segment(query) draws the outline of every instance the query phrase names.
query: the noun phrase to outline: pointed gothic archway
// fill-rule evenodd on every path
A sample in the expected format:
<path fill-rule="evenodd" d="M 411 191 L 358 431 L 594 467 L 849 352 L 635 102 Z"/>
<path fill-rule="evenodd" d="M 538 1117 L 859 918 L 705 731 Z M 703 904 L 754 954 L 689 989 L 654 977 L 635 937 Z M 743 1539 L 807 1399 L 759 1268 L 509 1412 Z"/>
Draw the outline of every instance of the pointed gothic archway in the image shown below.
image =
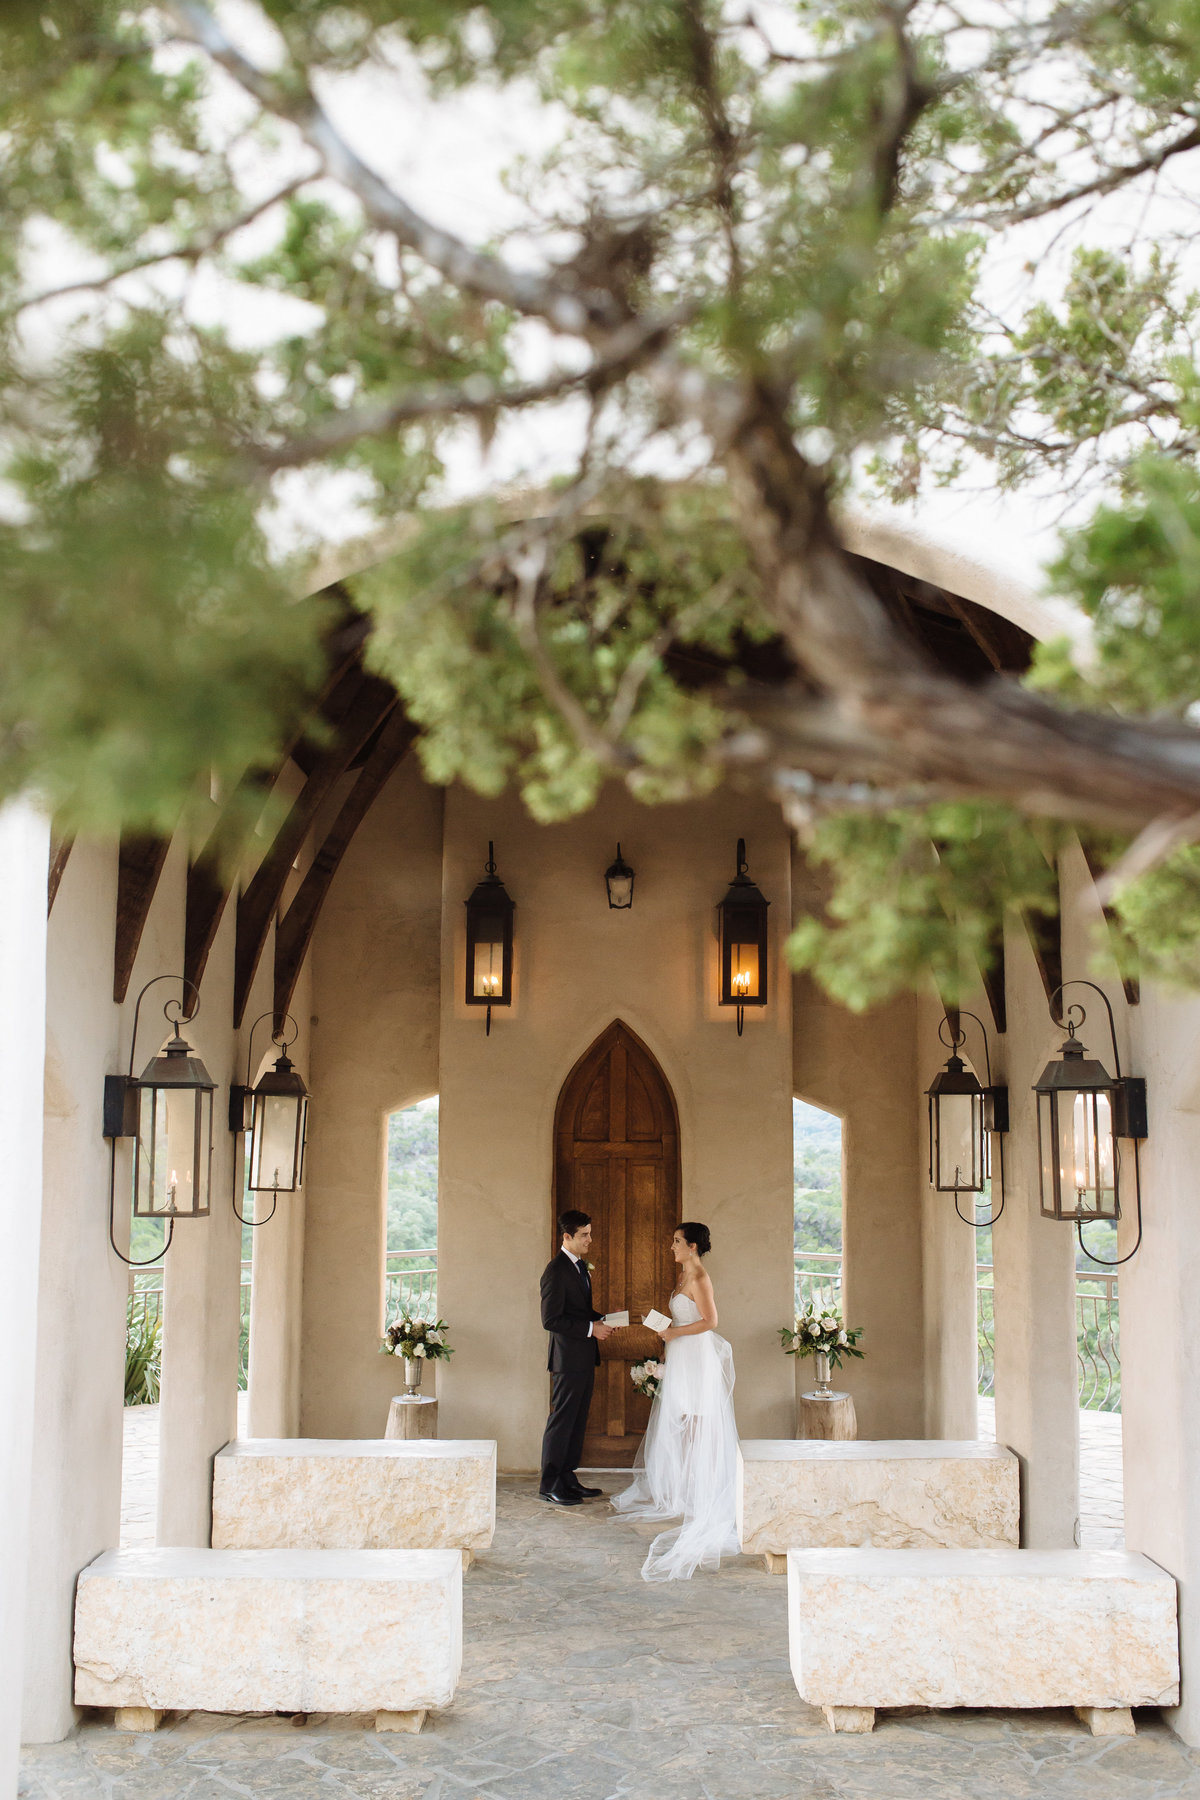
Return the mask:
<path fill-rule="evenodd" d="M 679 1217 L 679 1127 L 673 1092 L 655 1058 L 634 1032 L 619 1019 L 606 1029 L 574 1067 L 562 1086 L 556 1110 L 553 1242 L 558 1247 L 557 1214 L 568 1207 L 578 1207 L 593 1217 L 594 1304 L 603 1312 L 628 1307 L 635 1322 L 652 1306 L 664 1308 L 675 1279 L 669 1241 Z M 631 1386 L 630 1364 L 661 1353 L 661 1340 L 637 1322 L 603 1343 L 583 1454 L 585 1467 L 629 1467 L 648 1420 L 649 1402 Z"/>

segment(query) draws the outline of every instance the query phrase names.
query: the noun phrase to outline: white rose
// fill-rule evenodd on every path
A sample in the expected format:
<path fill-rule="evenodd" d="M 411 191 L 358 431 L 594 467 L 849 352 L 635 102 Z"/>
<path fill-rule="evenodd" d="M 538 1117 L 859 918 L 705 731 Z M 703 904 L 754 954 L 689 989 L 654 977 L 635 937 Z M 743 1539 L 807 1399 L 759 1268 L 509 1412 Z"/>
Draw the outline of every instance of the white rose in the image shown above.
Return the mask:
<path fill-rule="evenodd" d="M 392 1354 L 396 1356 L 403 1356 L 403 1351 L 401 1346 L 399 1343 L 392 1349 Z"/>
<path fill-rule="evenodd" d="M 434 1331 L 428 1332 L 426 1341 L 431 1344 L 440 1345 L 442 1342 L 442 1336 L 440 1332 Z"/>
<path fill-rule="evenodd" d="M 828 1317 L 821 1320 L 821 1325 L 824 1330 L 829 1331 L 833 1331 L 837 1329 L 837 1320 Z"/>
<path fill-rule="evenodd" d="M 847 1332 L 844 1330 L 839 1331 L 837 1340 L 839 1345 L 848 1345 L 848 1339 Z"/>
<path fill-rule="evenodd" d="M 426 1355 L 426 1348 L 423 1343 L 419 1342 L 414 1345 L 413 1355 L 417 1358 L 424 1358 Z"/>
<path fill-rule="evenodd" d="M 820 1325 L 815 1321 L 810 1321 L 807 1328 L 809 1335 L 815 1337 L 820 1336 Z"/>

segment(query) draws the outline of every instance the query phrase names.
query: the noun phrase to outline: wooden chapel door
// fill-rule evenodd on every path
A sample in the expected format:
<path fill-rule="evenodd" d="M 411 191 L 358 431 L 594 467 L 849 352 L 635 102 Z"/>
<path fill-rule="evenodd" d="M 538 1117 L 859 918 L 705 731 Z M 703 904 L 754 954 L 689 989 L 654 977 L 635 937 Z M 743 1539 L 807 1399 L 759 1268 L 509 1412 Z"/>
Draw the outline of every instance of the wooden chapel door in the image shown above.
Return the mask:
<path fill-rule="evenodd" d="M 661 1353 L 661 1340 L 639 1322 L 652 1306 L 664 1311 L 676 1277 L 669 1243 L 679 1219 L 679 1151 L 677 1115 L 672 1091 L 656 1060 L 637 1036 L 618 1019 L 596 1041 L 571 1072 L 561 1090 L 556 1111 L 553 1243 L 558 1247 L 557 1214 L 571 1206 L 589 1213 L 593 1222 L 593 1300 L 599 1312 L 629 1309 L 634 1324 L 603 1342 L 583 1453 L 584 1467 L 628 1467 L 648 1421 L 649 1402 L 632 1387 L 630 1364 Z"/>

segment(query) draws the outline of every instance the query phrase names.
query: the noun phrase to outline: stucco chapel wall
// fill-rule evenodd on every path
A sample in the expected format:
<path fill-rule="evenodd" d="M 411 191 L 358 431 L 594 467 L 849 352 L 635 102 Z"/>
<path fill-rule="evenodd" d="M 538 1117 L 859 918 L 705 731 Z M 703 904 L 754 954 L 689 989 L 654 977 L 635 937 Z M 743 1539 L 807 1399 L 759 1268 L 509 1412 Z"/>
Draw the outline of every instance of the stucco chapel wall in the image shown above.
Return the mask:
<path fill-rule="evenodd" d="M 683 1214 L 709 1223 L 715 1246 L 710 1262 L 723 1332 L 732 1343 L 737 1370 L 736 1411 L 743 1435 L 781 1435 L 792 1431 L 792 1372 L 774 1333 L 791 1315 L 792 1180 L 790 983 L 783 974 L 782 945 L 789 914 L 789 840 L 775 808 L 726 793 L 694 805 L 645 808 L 612 790 L 585 816 L 550 828 L 533 823 L 515 798 L 491 804 L 455 789 L 446 800 L 442 1008 L 439 1305 L 453 1328 L 456 1355 L 438 1370 L 442 1433 L 449 1436 L 496 1436 L 503 1468 L 535 1468 L 547 1404 L 546 1343 L 538 1313 L 538 1280 L 551 1246 L 552 1129 L 558 1093 L 572 1066 L 614 1018 L 620 1017 L 648 1044 L 673 1088 L 680 1118 Z M 751 872 L 772 904 L 770 1004 L 747 1013 L 744 1036 L 737 1038 L 734 1011 L 717 1005 L 715 909 L 733 873 L 737 837 L 746 837 Z M 490 1039 L 480 1011 L 465 1005 L 463 901 L 482 873 L 489 838 L 495 840 L 498 869 L 517 905 L 514 1005 L 496 1013 Z M 637 874 L 632 910 L 609 910 L 602 877 L 618 841 Z"/>

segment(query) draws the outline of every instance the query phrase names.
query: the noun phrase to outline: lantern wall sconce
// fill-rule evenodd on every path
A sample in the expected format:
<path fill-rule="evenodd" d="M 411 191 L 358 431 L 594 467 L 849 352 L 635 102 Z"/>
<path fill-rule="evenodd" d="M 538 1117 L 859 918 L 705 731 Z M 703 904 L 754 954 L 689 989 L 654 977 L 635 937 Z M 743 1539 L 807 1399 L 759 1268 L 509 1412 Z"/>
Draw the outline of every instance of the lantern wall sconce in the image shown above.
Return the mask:
<path fill-rule="evenodd" d="M 768 994 L 768 901 L 748 875 L 744 839 L 737 840 L 737 870 L 733 881 L 718 908 L 720 956 L 720 1004 L 737 1006 L 737 1035 L 743 1034 L 744 1010 L 747 1006 L 766 1006 Z"/>
<path fill-rule="evenodd" d="M 629 910 L 632 906 L 635 872 L 623 859 L 620 843 L 618 841 L 616 858 L 605 872 L 605 879 L 609 908 L 613 910 Z"/>
<path fill-rule="evenodd" d="M 291 1015 L 283 1015 L 283 1029 L 272 1030 L 272 1041 L 281 1051 L 274 1065 L 251 1087 L 253 1035 L 258 1024 L 276 1015 L 266 1012 L 251 1024 L 247 1050 L 247 1084 L 231 1084 L 229 1120 L 231 1132 L 251 1134 L 248 1188 L 251 1192 L 269 1192 L 273 1196 L 270 1210 L 262 1219 L 245 1217 L 238 1206 L 237 1189 L 242 1163 L 235 1157 L 232 1205 L 238 1220 L 253 1227 L 266 1223 L 275 1213 L 280 1192 L 295 1192 L 302 1184 L 309 1097 L 305 1083 L 286 1053 L 298 1035 L 298 1027 Z M 285 1036 L 288 1023 L 293 1027 L 291 1038 Z"/>
<path fill-rule="evenodd" d="M 151 985 L 173 979 L 196 995 L 193 1019 L 200 1003 L 198 988 L 185 977 L 157 976 L 144 986 L 136 1001 L 128 1074 L 105 1076 L 103 1107 L 103 1135 L 110 1140 L 109 1235 L 112 1250 L 131 1268 L 155 1262 L 170 1248 L 177 1218 L 206 1216 L 210 1210 L 212 1149 L 212 1113 L 215 1082 L 179 1031 L 183 1018 L 182 1002 L 172 999 L 164 1005 L 164 1015 L 174 1028 L 173 1036 L 136 1079 L 133 1073 L 141 1001 Z M 115 1171 L 117 1139 L 133 1138 L 133 1217 L 166 1220 L 169 1228 L 162 1248 L 152 1257 L 134 1262 L 115 1243 Z"/>
<path fill-rule="evenodd" d="M 485 878 L 479 882 L 465 903 L 467 911 L 466 956 L 466 1004 L 487 1007 L 485 1035 L 490 1035 L 492 1006 L 511 1006 L 512 992 L 513 929 L 515 905 L 496 873 L 493 842 L 489 841 Z"/>
<path fill-rule="evenodd" d="M 1058 1059 L 1049 1063 L 1036 1083 L 1041 1209 L 1044 1216 L 1075 1222 L 1079 1245 L 1093 1261 L 1113 1268 L 1129 1260 L 1140 1246 L 1142 1235 L 1139 1142 L 1147 1136 L 1147 1096 L 1145 1079 L 1122 1075 L 1112 1008 L 1104 991 L 1092 981 L 1072 980 L 1057 988 L 1051 999 L 1051 1009 L 1068 986 L 1084 985 L 1100 995 L 1106 1010 L 1116 1073 L 1111 1077 L 1102 1063 L 1090 1057 L 1076 1030 L 1086 1021 L 1086 1009 L 1074 1002 L 1054 1022 L 1066 1024 L 1067 1036 Z M 1083 1242 L 1083 1223 L 1101 1219 L 1115 1224 L 1121 1217 L 1122 1185 L 1119 1139 L 1132 1140 L 1137 1229 L 1134 1246 L 1125 1256 L 1112 1259 L 1095 1256 Z"/>
<path fill-rule="evenodd" d="M 1010 1127 L 1008 1087 L 992 1083 L 989 1047 L 986 1030 L 976 1014 L 959 1012 L 954 1024 L 946 1014 L 938 1027 L 938 1036 L 951 1055 L 928 1089 L 929 1179 L 935 1191 L 953 1193 L 957 1216 L 978 1229 L 985 1229 L 1001 1216 L 1005 1202 L 1003 1137 Z M 999 1205 L 994 1202 L 988 1218 L 982 1220 L 964 1213 L 959 1203 L 960 1193 L 982 1193 L 991 1176 L 991 1136 L 998 1137 Z M 966 1036 L 960 1025 L 964 1017 L 978 1024 L 984 1045 L 987 1086 L 981 1085 L 973 1071 L 967 1067 L 959 1053 Z"/>

